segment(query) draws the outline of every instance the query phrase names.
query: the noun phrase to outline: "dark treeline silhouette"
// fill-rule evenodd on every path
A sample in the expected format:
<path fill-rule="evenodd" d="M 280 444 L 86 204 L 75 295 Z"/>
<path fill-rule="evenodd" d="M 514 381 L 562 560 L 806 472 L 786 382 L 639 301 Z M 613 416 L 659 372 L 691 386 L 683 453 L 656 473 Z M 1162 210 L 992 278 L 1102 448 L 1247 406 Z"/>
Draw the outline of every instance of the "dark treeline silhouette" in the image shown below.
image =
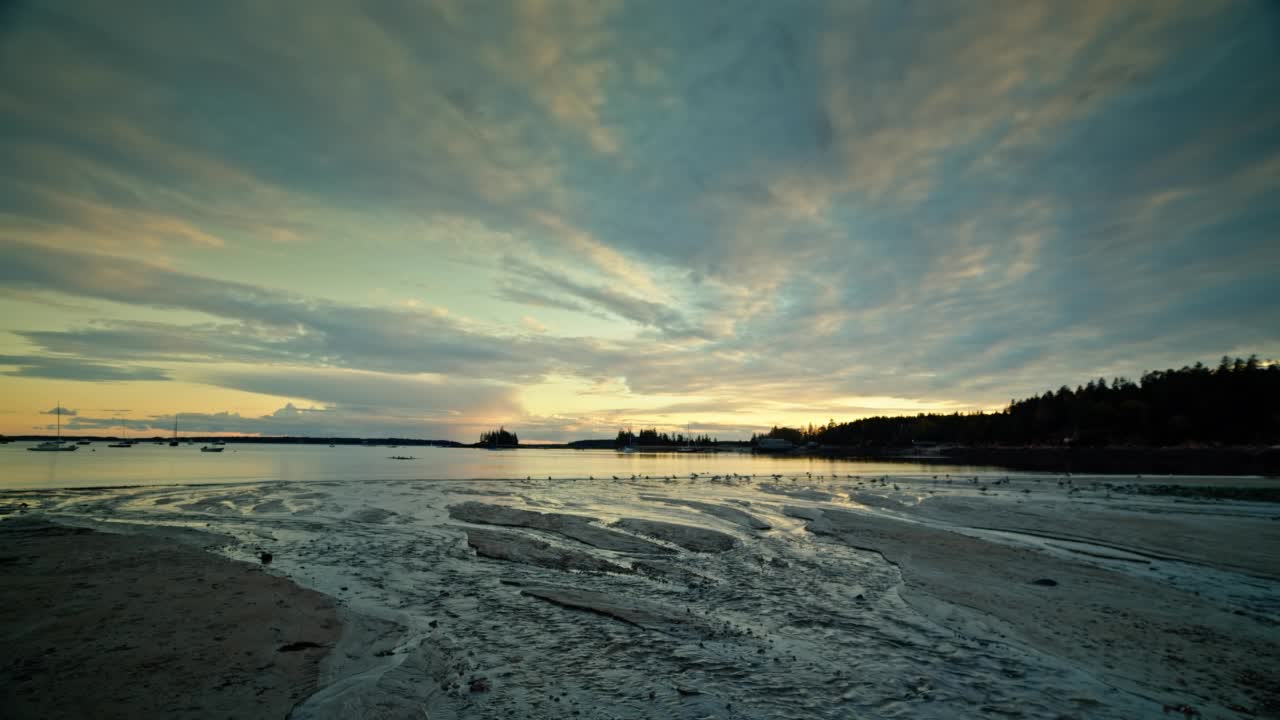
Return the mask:
<path fill-rule="evenodd" d="M 687 445 L 700 446 L 714 446 L 718 440 L 707 435 L 693 436 L 687 436 L 680 434 L 670 435 L 666 433 L 659 433 L 655 427 L 650 429 L 642 429 L 638 434 L 625 430 L 619 430 L 614 442 L 616 448 L 630 446 L 656 447 L 661 446 L 683 446 Z"/>
<path fill-rule="evenodd" d="M 498 430 L 483 432 L 480 437 L 480 445 L 487 447 L 514 447 L 518 445 L 518 436 L 514 433 L 507 431 L 501 426 Z"/>
<path fill-rule="evenodd" d="M 917 442 L 971 445 L 1054 445 L 1077 446 L 1129 445 L 1170 446 L 1196 444 L 1225 445 L 1267 445 L 1280 442 L 1280 364 L 1249 359 L 1223 357 L 1216 369 L 1199 363 L 1176 370 L 1150 371 L 1136 382 L 1121 377 L 1108 382 L 1101 378 L 1074 389 L 1065 386 L 1037 397 L 1014 401 L 999 413 L 920 414 L 913 417 L 872 417 L 844 423 L 804 428 L 775 427 L 766 434 L 752 437 L 752 443 L 763 437 L 787 439 L 798 445 L 814 442 L 824 445 L 875 447 L 907 446 Z"/>

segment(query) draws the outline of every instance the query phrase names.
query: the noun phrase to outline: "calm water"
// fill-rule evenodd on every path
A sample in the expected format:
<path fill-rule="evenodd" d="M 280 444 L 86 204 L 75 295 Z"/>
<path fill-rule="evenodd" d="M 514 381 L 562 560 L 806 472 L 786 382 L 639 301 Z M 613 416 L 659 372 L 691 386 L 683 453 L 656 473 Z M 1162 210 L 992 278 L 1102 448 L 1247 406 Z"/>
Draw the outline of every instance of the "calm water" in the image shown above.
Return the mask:
<path fill-rule="evenodd" d="M 201 453 L 198 445 L 176 447 L 143 444 L 125 449 L 107 447 L 105 442 L 80 447 L 76 452 L 28 452 L 29 443 L 0 444 L 0 489 L 58 488 L 127 485 L 156 485 L 272 481 L 515 478 L 535 477 L 578 478 L 711 474 L 863 474 L 890 475 L 957 472 L 982 472 L 984 468 L 898 463 L 881 463 L 729 453 L 699 454 L 628 454 L 595 450 L 524 450 L 490 451 L 459 448 L 266 445 L 229 445 L 223 453 Z M 414 456 L 414 460 L 392 460 L 391 455 Z"/>

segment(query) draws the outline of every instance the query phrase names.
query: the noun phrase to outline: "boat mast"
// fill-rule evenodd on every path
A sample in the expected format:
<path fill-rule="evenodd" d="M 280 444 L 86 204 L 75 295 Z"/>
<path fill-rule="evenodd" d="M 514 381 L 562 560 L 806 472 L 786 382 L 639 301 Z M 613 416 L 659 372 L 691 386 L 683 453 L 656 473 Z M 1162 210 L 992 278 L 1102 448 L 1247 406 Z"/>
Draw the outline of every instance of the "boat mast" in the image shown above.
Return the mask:
<path fill-rule="evenodd" d="M 60 442 L 60 423 L 61 411 L 60 402 L 59 400 L 56 407 L 57 427 L 57 441 Z"/>

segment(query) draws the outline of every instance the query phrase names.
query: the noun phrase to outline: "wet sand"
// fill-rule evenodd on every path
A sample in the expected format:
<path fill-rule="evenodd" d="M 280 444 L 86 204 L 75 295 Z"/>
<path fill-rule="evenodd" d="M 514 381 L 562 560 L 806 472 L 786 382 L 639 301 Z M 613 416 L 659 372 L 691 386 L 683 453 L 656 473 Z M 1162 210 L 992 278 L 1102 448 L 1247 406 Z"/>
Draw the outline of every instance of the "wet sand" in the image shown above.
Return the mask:
<path fill-rule="evenodd" d="M 1280 667 L 1280 638 L 1274 620 L 1221 606 L 1194 591 L 1167 586 L 1154 567 L 1145 571 L 1151 578 L 1076 561 L 1069 556 L 1046 553 L 1029 545 L 1005 543 L 944 528 L 832 509 L 808 525 L 811 531 L 850 546 L 875 551 L 900 569 L 904 584 L 902 595 L 914 608 L 961 635 L 1003 642 L 1015 642 L 1086 668 L 1134 694 L 1162 700 L 1168 707 L 1232 713 L 1244 716 L 1274 717 L 1280 710 L 1280 687 L 1271 674 Z M 1143 557 L 1117 552 L 1118 561 L 1147 565 Z M 1107 548 L 1091 547 L 1090 553 L 1106 556 Z"/>
<path fill-rule="evenodd" d="M 217 553 L 249 561 L 263 548 L 276 553 L 271 571 L 331 597 L 345 628 L 307 697 L 291 713 L 297 720 L 357 717 L 710 719 L 907 718 L 1254 718 L 1280 714 L 1280 504 L 1121 492 L 1144 478 L 984 474 L 980 476 L 722 476 L 609 481 L 577 478 L 537 481 L 351 481 L 12 492 L 0 496 L 0 513 L 26 503 L 30 512 L 84 525 L 202 529 L 228 538 Z M 1257 478 L 1230 482 L 1274 486 L 1276 481 Z"/>
<path fill-rule="evenodd" d="M 0 522 L 0 704 L 3 718 L 285 718 L 296 704 L 315 690 L 321 663 L 340 634 L 341 625 L 331 600 L 251 565 L 230 560 L 160 535 L 121 535 L 20 518 Z"/>

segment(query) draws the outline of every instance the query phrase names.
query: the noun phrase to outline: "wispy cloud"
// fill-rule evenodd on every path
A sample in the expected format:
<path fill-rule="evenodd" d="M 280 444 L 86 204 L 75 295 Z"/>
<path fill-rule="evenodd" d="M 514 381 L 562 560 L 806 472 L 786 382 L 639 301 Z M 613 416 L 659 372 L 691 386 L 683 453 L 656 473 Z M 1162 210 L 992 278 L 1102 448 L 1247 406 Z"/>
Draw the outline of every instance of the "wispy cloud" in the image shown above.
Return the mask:
<path fill-rule="evenodd" d="M 488 425 L 468 422 L 446 423 L 425 421 L 419 417 L 387 411 L 330 407 L 301 407 L 289 403 L 268 414 L 256 415 L 225 411 L 217 412 L 186 412 L 173 415 L 121 420 L 114 417 L 76 417 L 63 424 L 67 430 L 115 433 L 123 429 L 131 433 L 151 433 L 157 435 L 167 435 L 175 418 L 185 433 L 229 433 L 271 436 L 362 437 L 456 438 L 471 441 Z"/>
<path fill-rule="evenodd" d="M 49 357 L 10 355 L 0 355 L 0 366 L 10 366 L 8 370 L 0 371 L 0 375 L 24 378 L 38 378 L 95 382 L 154 381 L 169 379 L 168 374 L 160 369 L 144 367 L 105 364 L 86 361 L 75 357 Z"/>
<path fill-rule="evenodd" d="M 548 290 L 562 294 L 569 299 L 558 303 L 562 308 L 584 307 L 606 312 L 644 327 L 653 328 L 671 335 L 682 336 L 699 333 L 680 312 L 665 304 L 640 297 L 613 284 L 601 284 L 578 280 L 566 273 L 534 263 L 508 256 L 505 260 L 506 270 L 522 284 L 513 289 L 518 293 L 524 288 L 525 297 L 535 296 Z"/>

